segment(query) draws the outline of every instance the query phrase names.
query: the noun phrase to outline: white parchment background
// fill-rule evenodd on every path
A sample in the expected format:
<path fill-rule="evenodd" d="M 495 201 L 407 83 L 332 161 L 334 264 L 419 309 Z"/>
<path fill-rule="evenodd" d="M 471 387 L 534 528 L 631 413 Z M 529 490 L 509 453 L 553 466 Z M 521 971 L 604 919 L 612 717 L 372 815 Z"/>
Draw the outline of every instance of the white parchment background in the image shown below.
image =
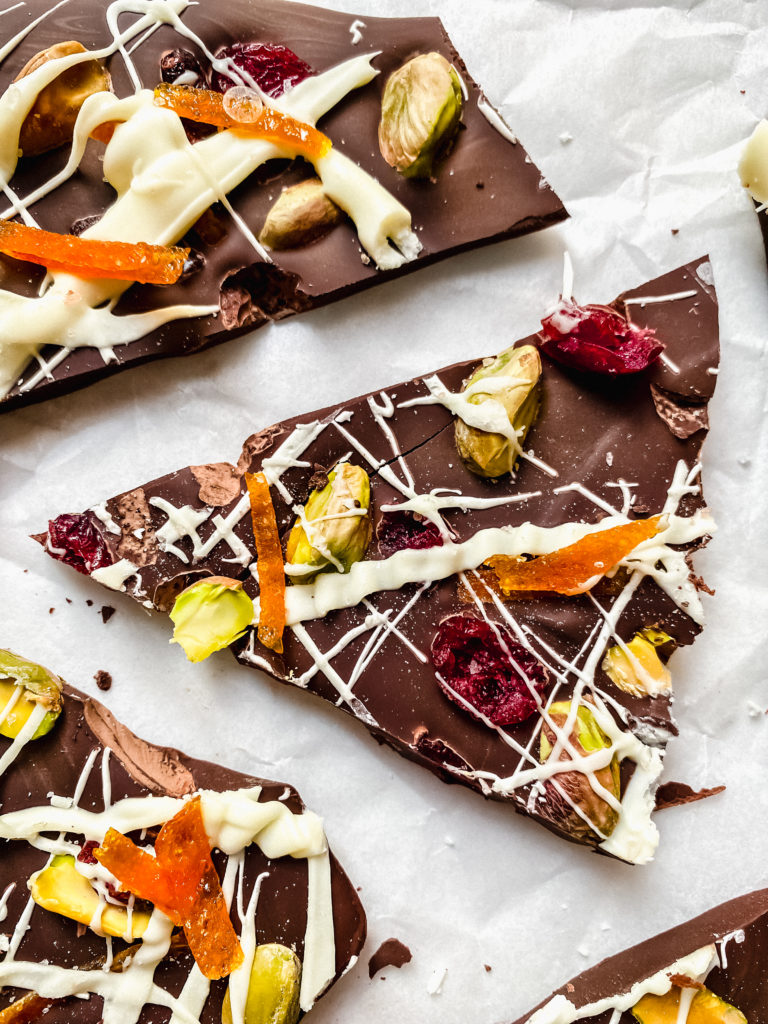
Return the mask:
<path fill-rule="evenodd" d="M 475 77 L 502 111 L 573 215 L 563 227 L 467 255 L 192 358 L 138 368 L 92 388 L 0 419 L 0 569 L 2 584 L 0 642 L 53 667 L 72 683 L 96 695 L 93 674 L 107 668 L 115 679 L 106 703 L 140 735 L 240 769 L 292 782 L 325 818 L 330 840 L 366 902 L 371 937 L 360 965 L 316 1008 L 314 1024 L 393 1021 L 488 1024 L 518 1016 L 568 977 L 603 957 L 744 891 L 767 884 L 768 717 L 748 711 L 768 708 L 766 633 L 768 606 L 765 337 L 768 330 L 766 271 L 757 221 L 734 173 L 742 142 L 768 107 L 768 5 L 762 0 L 652 2 L 553 0 L 340 0 L 350 11 L 397 15 L 440 14 Z M 360 726 L 308 697 L 237 666 L 225 653 L 195 667 L 167 643 L 169 624 L 46 558 L 26 536 L 60 511 L 75 510 L 182 465 L 235 458 L 245 435 L 273 421 L 501 347 L 532 331 L 559 287 L 562 251 L 567 247 L 575 262 L 578 299 L 599 302 L 709 250 L 721 303 L 722 365 L 704 460 L 704 483 L 721 530 L 698 564 L 718 594 L 707 602 L 710 623 L 694 649 L 674 656 L 680 739 L 671 745 L 666 776 L 699 785 L 728 784 L 724 796 L 658 815 L 663 844 L 653 865 L 634 869 L 561 842 L 507 809 L 440 782 L 374 743 Z M 367 956 L 392 935 L 413 950 L 413 963 L 368 981 Z M 106 602 L 118 607 L 106 626 L 97 609 Z"/>

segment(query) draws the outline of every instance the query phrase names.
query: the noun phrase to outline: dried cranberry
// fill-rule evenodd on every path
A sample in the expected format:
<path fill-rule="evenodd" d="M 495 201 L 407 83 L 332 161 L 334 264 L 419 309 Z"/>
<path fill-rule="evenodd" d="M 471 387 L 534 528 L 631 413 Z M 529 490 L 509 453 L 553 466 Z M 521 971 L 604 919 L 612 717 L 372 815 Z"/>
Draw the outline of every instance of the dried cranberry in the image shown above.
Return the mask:
<path fill-rule="evenodd" d="M 442 622 L 432 643 L 431 651 L 433 663 L 439 675 L 438 682 L 447 696 L 465 710 L 470 711 L 465 704 L 457 699 L 456 693 L 478 713 L 474 717 L 483 716 L 495 725 L 502 726 L 522 722 L 536 711 L 537 705 L 533 693 L 542 694 L 549 682 L 549 673 L 527 649 L 513 640 L 506 629 L 500 626 L 493 627 L 483 620 L 463 615 L 453 615 Z M 496 630 L 503 639 L 503 647 Z"/>
<path fill-rule="evenodd" d="M 212 88 L 223 93 L 236 85 L 251 85 L 249 78 L 267 95 L 276 98 L 315 73 L 312 68 L 287 47 L 277 44 L 251 42 L 249 43 L 237 43 L 230 46 L 220 48 L 215 55 L 215 61 L 231 60 L 244 74 L 244 82 L 235 81 L 224 72 L 214 69 L 211 78 Z"/>
<path fill-rule="evenodd" d="M 174 49 L 163 54 L 160 60 L 160 70 L 162 79 L 165 83 L 198 87 L 206 87 L 206 76 L 201 64 L 195 55 L 188 50 L 180 49 Z"/>
<path fill-rule="evenodd" d="M 387 558 L 396 552 L 407 548 L 422 549 L 443 545 L 443 539 L 436 525 L 422 517 L 408 511 L 383 512 L 376 531 L 380 558 Z"/>
<path fill-rule="evenodd" d="M 51 556 L 71 566 L 81 573 L 90 574 L 96 569 L 113 564 L 113 560 L 102 535 L 88 514 L 63 514 L 48 523 L 48 537 L 46 549 Z"/>
<path fill-rule="evenodd" d="M 636 327 L 614 309 L 597 305 L 580 306 L 570 300 L 561 299 L 556 308 L 542 320 L 541 349 L 554 360 L 577 369 L 602 374 L 626 374 L 640 372 L 657 360 L 664 348 L 653 330 Z"/>
<path fill-rule="evenodd" d="M 77 856 L 77 860 L 82 863 L 90 864 L 94 864 L 98 863 L 93 851 L 101 845 L 97 841 L 91 840 L 87 840 L 82 847 Z"/>

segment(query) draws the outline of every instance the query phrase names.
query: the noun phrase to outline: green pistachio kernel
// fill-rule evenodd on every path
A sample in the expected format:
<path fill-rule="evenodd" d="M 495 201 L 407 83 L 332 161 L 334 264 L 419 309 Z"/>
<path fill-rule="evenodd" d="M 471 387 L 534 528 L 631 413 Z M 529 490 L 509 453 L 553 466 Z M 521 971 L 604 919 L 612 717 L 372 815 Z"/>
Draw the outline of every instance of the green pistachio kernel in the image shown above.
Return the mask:
<path fill-rule="evenodd" d="M 526 435 L 539 411 L 539 383 L 542 371 L 540 356 L 535 346 L 526 345 L 506 349 L 494 358 L 484 361 L 466 382 L 462 391 L 469 394 L 467 400 L 471 405 L 481 405 L 491 399 L 502 406 L 511 428 L 510 434 L 491 432 L 469 425 L 458 417 L 455 424 L 455 439 L 460 458 L 470 471 L 482 477 L 497 478 L 514 470 Z"/>
<path fill-rule="evenodd" d="M 596 837 L 608 837 L 618 822 L 618 811 L 594 790 L 586 773 L 575 769 L 558 772 L 546 784 L 546 803 L 537 805 L 537 811 L 552 821 L 553 825 L 580 841 L 594 841 Z M 588 704 L 580 702 L 569 739 L 577 757 L 584 757 L 611 746 L 611 739 L 605 734 Z M 609 764 L 592 772 L 600 786 L 619 801 L 621 796 L 618 758 L 614 755 Z M 544 764 L 552 755 L 556 741 L 555 732 L 545 719 L 540 736 L 539 759 Z M 563 729 L 571 709 L 571 701 L 555 702 L 548 708 L 548 716 L 558 729 Z M 560 760 L 568 761 L 575 756 L 566 750 L 560 753 Z"/>
<path fill-rule="evenodd" d="M 45 715 L 31 738 L 37 739 L 47 734 L 52 729 L 62 710 L 61 696 L 63 683 L 61 679 L 49 670 L 35 663 L 27 661 L 7 650 L 0 650 L 0 735 L 12 739 L 16 738 L 37 706 L 46 709 Z"/>
<path fill-rule="evenodd" d="M 370 497 L 370 483 L 368 475 L 361 467 L 344 462 L 338 465 L 328 475 L 328 482 L 323 488 L 314 490 L 292 529 L 286 546 L 286 557 L 289 565 L 307 567 L 308 571 L 299 575 L 294 574 L 294 583 L 310 582 L 318 572 L 335 570 L 344 573 L 365 556 L 371 538 Z"/>
<path fill-rule="evenodd" d="M 655 696 L 670 689 L 672 682 L 671 672 L 659 657 L 656 648 L 672 642 L 672 638 L 664 632 L 652 629 L 646 629 L 636 634 L 626 645 L 626 650 L 617 644 L 607 650 L 602 663 L 603 670 L 618 688 L 636 697 Z"/>
<path fill-rule="evenodd" d="M 302 964 L 296 954 L 285 946 L 275 943 L 256 946 L 249 981 L 244 1013 L 244 1024 L 296 1024 L 300 1014 L 299 998 Z M 231 1005 L 231 981 L 222 1004 L 222 1024 L 233 1024 Z"/>
<path fill-rule="evenodd" d="M 432 52 L 414 57 L 389 76 L 382 97 L 382 110 L 379 128 L 379 146 L 384 159 L 406 177 L 428 178 L 432 176 L 436 157 L 447 148 L 457 132 L 462 112 L 462 94 L 460 78 L 452 66 L 440 53 Z"/>
<path fill-rule="evenodd" d="M 189 586 L 177 597 L 170 615 L 175 627 L 172 642 L 181 645 L 190 661 L 197 662 L 204 660 L 213 653 L 227 647 L 244 634 L 254 617 L 253 600 L 245 593 L 241 582 L 225 577 L 211 577 L 197 581 Z"/>

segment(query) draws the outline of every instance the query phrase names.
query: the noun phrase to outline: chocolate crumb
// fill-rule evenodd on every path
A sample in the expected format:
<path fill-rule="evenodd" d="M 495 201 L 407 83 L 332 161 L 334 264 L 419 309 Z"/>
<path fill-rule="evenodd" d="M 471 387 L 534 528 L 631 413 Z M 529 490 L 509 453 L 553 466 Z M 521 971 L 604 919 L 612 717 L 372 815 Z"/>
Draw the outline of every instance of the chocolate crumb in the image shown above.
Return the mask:
<path fill-rule="evenodd" d="M 94 602 L 93 601 L 92 599 L 86 599 L 86 604 L 88 607 L 92 607 Z"/>
<path fill-rule="evenodd" d="M 671 230 L 671 234 L 675 236 L 679 234 L 679 229 L 676 228 L 672 228 Z"/>
<path fill-rule="evenodd" d="M 49 614 L 53 614 L 55 612 L 55 608 L 54 607 L 50 607 L 52 608 L 49 608 Z"/>
<path fill-rule="evenodd" d="M 655 807 L 656 811 L 667 808 L 682 805 L 705 799 L 723 792 L 727 788 L 723 785 L 707 789 L 696 791 L 684 783 L 671 781 L 661 785 L 656 792 Z"/>
<path fill-rule="evenodd" d="M 703 990 L 705 986 L 700 982 L 693 979 L 685 975 L 677 974 L 673 974 L 669 976 L 672 983 L 675 987 Z"/>
<path fill-rule="evenodd" d="M 101 606 L 100 612 L 102 617 L 103 623 L 107 623 L 112 616 L 115 612 L 115 608 L 111 606 Z"/>
<path fill-rule="evenodd" d="M 103 691 L 107 691 L 111 688 L 113 680 L 111 674 L 104 670 L 98 670 L 94 677 L 98 688 Z"/>
<path fill-rule="evenodd" d="M 492 970 L 492 966 L 488 964 L 484 964 L 484 970 L 489 974 Z"/>
<path fill-rule="evenodd" d="M 369 975 L 371 979 L 381 970 L 390 966 L 398 968 L 411 961 L 412 957 L 410 949 L 396 938 L 390 938 L 384 942 L 371 957 L 368 965 Z"/>
<path fill-rule="evenodd" d="M 65 598 L 66 603 L 71 604 L 72 604 L 72 599 L 68 598 Z"/>

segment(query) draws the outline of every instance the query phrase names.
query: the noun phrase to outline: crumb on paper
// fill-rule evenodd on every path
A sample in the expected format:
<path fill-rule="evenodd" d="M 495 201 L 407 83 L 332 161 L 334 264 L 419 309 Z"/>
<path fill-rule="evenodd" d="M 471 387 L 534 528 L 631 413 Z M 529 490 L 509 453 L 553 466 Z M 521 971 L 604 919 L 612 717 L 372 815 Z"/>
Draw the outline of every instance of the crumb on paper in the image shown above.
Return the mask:
<path fill-rule="evenodd" d="M 559 140 L 562 145 L 566 145 L 572 141 L 573 141 L 573 137 L 570 132 L 564 131 L 558 136 Z"/>
<path fill-rule="evenodd" d="M 114 607 L 107 605 L 101 607 L 100 612 L 102 620 L 105 625 L 114 614 L 116 610 Z"/>
<path fill-rule="evenodd" d="M 92 607 L 94 603 L 92 599 L 86 599 L 86 604 L 88 607 Z"/>
<path fill-rule="evenodd" d="M 412 953 L 406 945 L 396 938 L 390 938 L 383 942 L 369 960 L 368 967 L 369 975 L 371 979 L 380 971 L 388 967 L 400 968 L 412 960 Z"/>
<path fill-rule="evenodd" d="M 427 986 L 427 991 L 429 995 L 440 995 L 442 991 L 442 988 L 448 973 L 448 969 L 444 967 L 440 970 L 435 971 L 431 980 Z"/>
<path fill-rule="evenodd" d="M 752 718 L 757 718 L 762 716 L 767 713 L 763 708 L 754 701 L 750 699 L 747 702 L 748 715 Z"/>
<path fill-rule="evenodd" d="M 49 614 L 53 614 L 55 612 L 55 608 L 54 607 L 50 607 L 49 610 Z"/>
<path fill-rule="evenodd" d="M 487 964 L 484 964 L 484 969 L 486 973 L 491 973 L 492 969 L 491 965 Z"/>
<path fill-rule="evenodd" d="M 111 674 L 104 670 L 98 670 L 94 676 L 98 688 L 103 691 L 107 691 L 111 688 L 113 680 Z"/>

